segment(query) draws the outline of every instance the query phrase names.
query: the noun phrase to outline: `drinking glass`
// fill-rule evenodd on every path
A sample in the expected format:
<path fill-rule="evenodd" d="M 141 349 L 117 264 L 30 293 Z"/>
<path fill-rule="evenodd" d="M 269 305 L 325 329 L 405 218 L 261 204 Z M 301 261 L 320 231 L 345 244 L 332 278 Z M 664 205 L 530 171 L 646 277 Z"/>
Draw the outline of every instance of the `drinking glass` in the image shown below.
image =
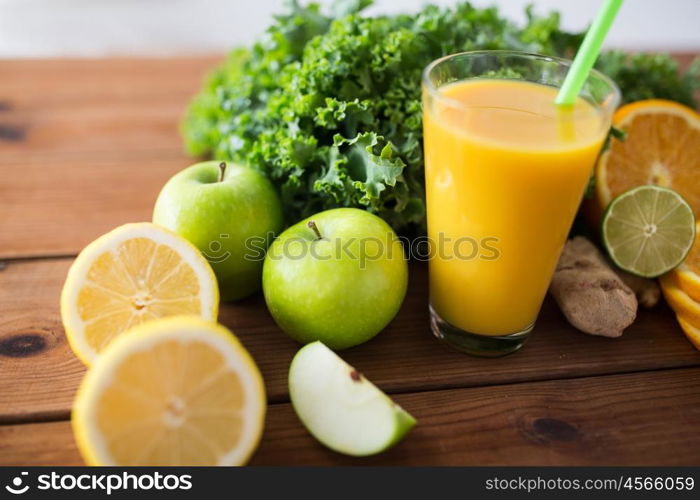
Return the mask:
<path fill-rule="evenodd" d="M 591 175 L 593 166 L 609 132 L 612 114 L 620 100 L 620 92 L 610 78 L 592 70 L 574 107 L 560 108 L 553 103 L 572 61 L 541 55 L 509 51 L 476 51 L 452 55 L 433 61 L 424 71 L 422 84 L 428 236 L 432 251 L 429 263 L 431 329 L 434 335 L 461 351 L 484 356 L 500 356 L 520 349 L 533 328 L 562 249 Z"/>

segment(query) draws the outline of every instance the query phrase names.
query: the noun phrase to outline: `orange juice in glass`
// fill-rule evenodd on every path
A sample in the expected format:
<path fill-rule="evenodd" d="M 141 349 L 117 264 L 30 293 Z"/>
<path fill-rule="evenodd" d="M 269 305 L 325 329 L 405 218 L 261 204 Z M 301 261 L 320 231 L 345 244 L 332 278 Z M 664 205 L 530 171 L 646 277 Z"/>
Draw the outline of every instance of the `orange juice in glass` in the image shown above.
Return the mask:
<path fill-rule="evenodd" d="M 553 102 L 571 62 L 539 55 L 505 51 L 480 51 L 451 55 L 428 65 L 423 76 L 424 138 L 428 233 L 432 253 L 429 261 L 431 328 L 435 335 L 462 351 L 492 357 L 512 352 L 521 347 L 533 327 L 561 251 L 592 172 L 593 165 L 609 131 L 612 113 L 619 102 L 619 90 L 607 77 L 593 70 L 575 105 L 562 109 Z"/>

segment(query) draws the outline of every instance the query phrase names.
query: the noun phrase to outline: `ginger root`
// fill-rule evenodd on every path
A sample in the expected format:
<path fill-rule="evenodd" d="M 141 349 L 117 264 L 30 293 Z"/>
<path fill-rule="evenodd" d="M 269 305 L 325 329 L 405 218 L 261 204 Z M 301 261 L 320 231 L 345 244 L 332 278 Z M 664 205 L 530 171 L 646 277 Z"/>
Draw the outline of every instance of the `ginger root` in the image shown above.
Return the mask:
<path fill-rule="evenodd" d="M 640 305 L 646 308 L 651 308 L 657 305 L 661 296 L 661 290 L 656 280 L 636 276 L 618 268 L 614 270 L 627 286 L 633 290 Z"/>
<path fill-rule="evenodd" d="M 638 306 L 636 295 L 612 269 L 605 258 L 591 242 L 583 237 L 578 236 L 568 241 L 560 258 L 550 287 L 550 291 L 568 321 L 576 328 L 586 333 L 609 337 L 620 337 L 624 329 L 635 320 Z"/>

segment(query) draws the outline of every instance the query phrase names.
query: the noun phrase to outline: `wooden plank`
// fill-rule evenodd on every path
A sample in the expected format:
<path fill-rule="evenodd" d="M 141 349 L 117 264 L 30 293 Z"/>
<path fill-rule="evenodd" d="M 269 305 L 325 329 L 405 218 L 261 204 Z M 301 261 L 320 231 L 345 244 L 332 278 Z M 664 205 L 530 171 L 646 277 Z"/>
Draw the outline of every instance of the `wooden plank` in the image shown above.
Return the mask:
<path fill-rule="evenodd" d="M 204 75 L 220 60 L 220 56 L 184 59 L 20 61 L 0 61 L 0 169 L 0 201 L 2 208 L 0 219 L 0 258 L 65 255 L 74 254 L 95 237 L 124 222 L 150 219 L 153 203 L 160 188 L 169 177 L 194 161 L 185 156 L 178 127 L 186 104 L 200 86 Z"/>
<path fill-rule="evenodd" d="M 132 156 L 139 153 L 152 157 L 162 151 L 182 151 L 182 143 L 178 128 L 186 104 L 200 87 L 204 75 L 220 61 L 222 56 L 193 58 L 157 59 L 53 60 L 0 60 L 0 124 L 3 132 L 0 136 L 0 164 L 30 160 L 45 161 L 53 158 L 58 154 L 80 154 L 84 158 L 118 157 L 127 153 Z"/>
<path fill-rule="evenodd" d="M 182 141 L 179 130 L 179 124 L 183 116 L 186 99 L 184 95 L 176 99 L 154 98 L 142 103 L 134 99 L 109 109 L 100 104 L 94 107 L 83 104 L 77 109 L 35 112 L 19 109 L 0 115 L 2 129 L 0 135 L 0 169 L 11 174 L 18 164 L 46 165 L 63 156 L 68 159 L 93 160 L 122 158 L 126 162 L 144 157 L 149 158 L 179 154 L 184 156 Z"/>
<path fill-rule="evenodd" d="M 152 159 L 113 159 L 108 155 L 100 159 L 69 159 L 0 165 L 0 198 L 2 206 L 0 220 L 0 258 L 73 255 L 98 236 L 124 223 L 151 220 L 153 206 L 162 185 L 174 174 L 191 163 L 182 153 L 175 153 Z"/>
<path fill-rule="evenodd" d="M 157 95 L 166 92 L 191 92 L 193 84 L 198 85 L 206 72 L 222 61 L 226 54 L 212 54 L 206 56 L 145 58 L 92 58 L 20 59 L 0 59 L 0 71 L 3 76 L 0 86 L 5 100 L 9 96 L 40 107 L 65 105 L 111 98 L 129 100 L 132 96 Z"/>
<path fill-rule="evenodd" d="M 685 71 L 694 59 L 700 56 L 700 50 L 695 52 L 678 52 L 673 54 L 673 56 L 678 62 L 681 70 Z"/>
<path fill-rule="evenodd" d="M 418 424 L 401 444 L 381 455 L 361 459 L 342 456 L 323 448 L 304 429 L 289 404 L 272 405 L 269 410 L 262 442 L 252 461 L 252 465 L 590 465 L 700 465 L 700 369 L 695 368 L 601 377 L 406 394 L 394 398 L 418 419 Z M 69 421 L 34 424 L 0 426 L 0 465 L 79 465 L 81 461 L 73 441 Z"/>
<path fill-rule="evenodd" d="M 623 375 L 407 394 L 395 397 L 396 401 L 416 417 L 420 423 L 406 440 L 385 454 L 367 459 L 354 459 L 331 452 L 319 445 L 300 425 L 287 405 L 271 408 L 263 442 L 252 463 L 271 465 L 293 464 L 298 465 L 517 465 L 700 465 L 700 368 Z"/>
<path fill-rule="evenodd" d="M 70 260 L 52 261 L 52 260 L 15 263 L 0 270 L 0 310 L 2 314 L 0 321 L 0 424 L 9 421 L 66 418 L 78 383 L 86 369 L 73 354 L 67 343 L 61 323 L 59 309 L 60 281 L 64 280 Z"/>
<path fill-rule="evenodd" d="M 6 425 L 0 426 L 0 463 L 7 465 L 19 465 L 23 466 L 40 465 L 78 466 L 85 465 L 77 450 L 69 421 L 65 421 L 18 425 Z"/>
<path fill-rule="evenodd" d="M 663 305 L 652 311 L 642 310 L 636 323 L 619 339 L 593 337 L 577 332 L 567 324 L 551 300 L 546 303 L 531 340 L 519 353 L 500 359 L 481 359 L 459 353 L 445 346 L 432 337 L 428 328 L 427 303 L 427 275 L 425 266 L 415 263 L 411 268 L 410 288 L 402 310 L 387 329 L 370 342 L 343 352 L 343 356 L 382 388 L 392 393 L 486 385 L 693 366 L 700 366 L 700 355 L 683 336 L 668 309 Z M 0 423 L 42 419 L 47 414 L 67 415 L 84 370 L 67 347 L 59 317 L 59 295 L 71 259 L 9 262 L 0 275 L 0 309 L 3 313 L 0 336 Z M 219 320 L 234 331 L 250 351 L 262 370 L 270 399 L 276 402 L 288 400 L 286 381 L 288 365 L 299 346 L 281 332 L 269 315 L 261 295 L 222 306 Z M 42 349 L 30 349 L 23 355 L 15 354 L 11 347 L 24 344 L 44 344 Z"/>

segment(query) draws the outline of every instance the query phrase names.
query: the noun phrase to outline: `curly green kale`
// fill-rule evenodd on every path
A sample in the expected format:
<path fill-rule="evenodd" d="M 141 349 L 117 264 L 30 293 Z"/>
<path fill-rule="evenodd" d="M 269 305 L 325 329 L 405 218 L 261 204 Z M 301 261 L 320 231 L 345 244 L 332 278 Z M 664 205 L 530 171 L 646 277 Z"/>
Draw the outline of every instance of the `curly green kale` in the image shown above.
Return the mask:
<path fill-rule="evenodd" d="M 290 223 L 324 209 L 343 206 L 363 207 L 381 216 L 397 230 L 424 232 L 425 214 L 420 81 L 422 70 L 430 61 L 450 53 L 479 49 L 511 49 L 570 56 L 579 44 L 582 36 L 560 31 L 558 13 L 539 18 L 528 9 L 528 23 L 521 29 L 500 16 L 496 8 L 478 9 L 465 2 L 450 8 L 427 6 L 414 15 L 367 17 L 360 13 L 372 0 L 343 0 L 335 3 L 329 14 L 324 14 L 316 3 L 301 7 L 295 0 L 249 51 L 235 51 L 210 77 L 201 93 L 192 101 L 183 126 L 189 153 L 242 162 L 265 173 L 279 190 Z M 691 102 L 695 83 L 691 73 L 682 77 L 668 56 L 626 56 L 612 52 L 601 59 L 601 68 L 617 79 L 627 100 L 656 96 Z"/>
<path fill-rule="evenodd" d="M 665 54 L 627 54 L 621 51 L 609 51 L 601 55 L 597 63 L 597 69 L 609 76 L 617 83 L 622 92 L 624 102 L 631 102 L 644 99 L 659 98 L 674 100 L 692 107 L 696 105 L 693 94 L 700 89 L 700 60 L 696 58 L 685 73 L 680 73 L 677 61 Z"/>

